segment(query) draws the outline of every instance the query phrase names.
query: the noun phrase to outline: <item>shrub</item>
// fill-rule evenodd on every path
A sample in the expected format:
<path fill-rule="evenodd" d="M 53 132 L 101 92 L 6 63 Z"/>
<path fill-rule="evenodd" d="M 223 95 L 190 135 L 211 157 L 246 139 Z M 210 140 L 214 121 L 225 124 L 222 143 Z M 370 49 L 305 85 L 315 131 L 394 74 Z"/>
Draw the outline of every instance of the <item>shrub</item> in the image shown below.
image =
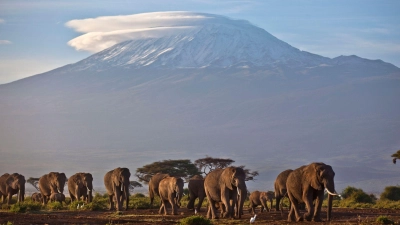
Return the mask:
<path fill-rule="evenodd" d="M 382 224 L 393 224 L 395 223 L 386 216 L 379 216 L 378 218 L 377 216 L 376 222 Z"/>
<path fill-rule="evenodd" d="M 60 210 L 64 209 L 63 205 L 61 205 L 63 204 L 57 201 L 53 202 L 49 202 L 46 206 L 47 209 L 52 210 Z"/>
<path fill-rule="evenodd" d="M 346 187 L 342 193 L 342 197 L 346 200 L 351 202 L 360 203 L 373 203 L 376 201 L 376 197 L 372 194 L 369 195 L 365 193 L 362 189 L 358 189 L 353 187 L 348 186 L 347 189 Z"/>
<path fill-rule="evenodd" d="M 140 198 L 130 198 L 129 207 L 135 209 L 150 209 L 151 207 L 150 202 L 150 198 L 146 197 L 142 197 Z"/>
<path fill-rule="evenodd" d="M 10 210 L 10 212 L 23 213 L 29 211 L 39 211 L 42 207 L 41 203 L 34 202 L 30 201 L 23 201 L 25 202 L 18 203 L 11 205 Z"/>
<path fill-rule="evenodd" d="M 385 199 L 389 200 L 396 201 L 400 200 L 400 187 L 398 186 L 387 186 L 389 187 L 385 187 L 384 192 L 381 193 L 380 198 L 381 199 Z"/>
<path fill-rule="evenodd" d="M 141 193 L 137 193 L 133 195 L 132 196 L 132 197 L 139 198 L 143 198 L 147 197 L 143 194 Z"/>
<path fill-rule="evenodd" d="M 179 225 L 212 225 L 213 223 L 208 219 L 201 216 L 189 216 L 191 217 L 187 217 L 180 220 Z"/>

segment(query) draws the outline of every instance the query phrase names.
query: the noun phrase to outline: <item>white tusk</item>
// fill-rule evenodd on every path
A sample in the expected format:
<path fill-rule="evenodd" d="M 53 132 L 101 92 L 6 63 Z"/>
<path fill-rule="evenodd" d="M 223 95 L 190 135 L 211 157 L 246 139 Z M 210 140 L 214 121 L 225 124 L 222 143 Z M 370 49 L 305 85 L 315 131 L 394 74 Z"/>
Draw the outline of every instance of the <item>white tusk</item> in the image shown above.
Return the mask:
<path fill-rule="evenodd" d="M 177 191 L 176 196 L 177 199 L 179 195 Z"/>
<path fill-rule="evenodd" d="M 327 194 L 334 195 L 332 196 L 338 195 L 335 191 L 335 193 L 330 192 L 328 189 L 324 189 L 329 193 Z"/>
<path fill-rule="evenodd" d="M 237 186 L 237 190 L 239 196 L 240 194 L 240 190 Z"/>

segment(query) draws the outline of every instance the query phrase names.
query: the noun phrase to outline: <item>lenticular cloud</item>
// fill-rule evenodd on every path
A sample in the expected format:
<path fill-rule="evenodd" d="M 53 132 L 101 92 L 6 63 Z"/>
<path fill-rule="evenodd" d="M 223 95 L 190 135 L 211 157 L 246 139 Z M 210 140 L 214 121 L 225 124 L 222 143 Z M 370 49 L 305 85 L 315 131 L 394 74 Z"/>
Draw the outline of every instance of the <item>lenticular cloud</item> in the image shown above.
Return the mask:
<path fill-rule="evenodd" d="M 114 16 L 109 16 L 77 20 L 72 20 L 66 23 L 66 26 L 71 28 L 78 32 L 84 34 L 69 41 L 68 44 L 78 50 L 94 52 L 98 52 L 123 41 L 147 38 L 155 38 L 175 34 L 189 30 L 198 28 L 207 23 L 232 23 L 232 20 L 222 16 L 201 13 L 183 12 L 156 12 L 152 13 L 146 13 L 130 15 Z"/>

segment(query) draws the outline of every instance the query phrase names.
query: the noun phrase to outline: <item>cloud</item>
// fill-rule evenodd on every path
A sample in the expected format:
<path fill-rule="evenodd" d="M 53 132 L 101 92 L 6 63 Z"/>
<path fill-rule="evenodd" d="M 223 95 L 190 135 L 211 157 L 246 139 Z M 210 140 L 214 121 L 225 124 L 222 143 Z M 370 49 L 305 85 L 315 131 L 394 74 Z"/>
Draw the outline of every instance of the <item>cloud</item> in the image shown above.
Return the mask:
<path fill-rule="evenodd" d="M 5 23 L 5 20 L 0 18 L 0 24 Z"/>
<path fill-rule="evenodd" d="M 8 40 L 0 40 L 0 45 L 3 45 L 12 44 L 12 42 Z"/>
<path fill-rule="evenodd" d="M 93 52 L 97 52 L 121 42 L 128 40 L 151 38 L 156 38 L 161 36 L 177 34 L 179 32 L 197 28 L 206 23 L 212 22 L 229 23 L 230 20 L 225 17 L 210 14 L 175 11 L 177 12 L 158 12 L 116 16 L 108 16 L 68 21 L 65 25 L 83 34 L 69 41 L 68 44 L 78 50 Z"/>

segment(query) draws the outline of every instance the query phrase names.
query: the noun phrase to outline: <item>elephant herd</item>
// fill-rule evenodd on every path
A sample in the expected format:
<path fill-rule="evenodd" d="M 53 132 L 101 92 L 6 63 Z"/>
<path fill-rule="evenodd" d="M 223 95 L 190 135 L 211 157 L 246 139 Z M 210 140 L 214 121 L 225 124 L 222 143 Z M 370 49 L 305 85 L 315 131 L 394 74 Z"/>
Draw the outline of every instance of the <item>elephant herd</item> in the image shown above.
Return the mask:
<path fill-rule="evenodd" d="M 263 192 L 255 191 L 250 194 L 250 206 L 254 215 L 256 206 L 260 205 L 268 211 L 267 200 L 271 202 L 272 209 L 272 198 L 276 197 L 276 210 L 278 211 L 282 197 L 288 196 L 290 203 L 290 209 L 287 221 L 300 221 L 304 219 L 310 221 L 321 221 L 320 215 L 325 189 L 328 193 L 328 201 L 327 220 L 331 220 L 332 200 L 335 193 L 334 178 L 335 174 L 331 166 L 321 163 L 312 163 L 293 170 L 285 170 L 277 176 L 274 184 L 275 196 L 270 192 Z M 189 196 L 188 209 L 195 210 L 195 213 L 200 212 L 200 208 L 205 197 L 208 199 L 207 218 L 217 219 L 217 207 L 221 211 L 220 216 L 224 218 L 241 217 L 243 213 L 243 205 L 248 193 L 245 182 L 246 174 L 241 167 L 228 167 L 223 169 L 216 169 L 212 171 L 204 178 L 199 175 L 192 177 L 188 182 Z M 72 202 L 81 199 L 89 203 L 92 201 L 93 183 L 93 176 L 89 173 L 76 173 L 68 179 L 64 173 L 52 172 L 39 178 L 39 192 L 32 195 L 32 201 L 41 201 L 44 205 L 49 201 L 66 201 L 63 192 L 66 181 Z M 184 182 L 182 178 L 172 176 L 165 174 L 157 173 L 149 180 L 149 195 L 152 206 L 155 195 L 159 196 L 161 201 L 159 213 L 167 215 L 167 206 L 171 206 L 172 210 L 171 214 L 176 215 L 183 193 Z M 128 209 L 129 199 L 130 172 L 128 168 L 119 167 L 106 173 L 104 177 L 104 183 L 109 199 L 109 209 L 121 211 L 124 201 L 126 204 L 124 209 Z M 11 174 L 6 173 L 0 177 L 0 194 L 4 203 L 10 204 L 12 195 L 18 194 L 17 202 L 24 202 L 25 188 L 25 179 L 23 175 L 17 173 Z M 308 211 L 301 217 L 299 213 L 299 203 L 304 203 Z M 198 204 L 195 208 L 194 201 L 199 198 Z"/>

